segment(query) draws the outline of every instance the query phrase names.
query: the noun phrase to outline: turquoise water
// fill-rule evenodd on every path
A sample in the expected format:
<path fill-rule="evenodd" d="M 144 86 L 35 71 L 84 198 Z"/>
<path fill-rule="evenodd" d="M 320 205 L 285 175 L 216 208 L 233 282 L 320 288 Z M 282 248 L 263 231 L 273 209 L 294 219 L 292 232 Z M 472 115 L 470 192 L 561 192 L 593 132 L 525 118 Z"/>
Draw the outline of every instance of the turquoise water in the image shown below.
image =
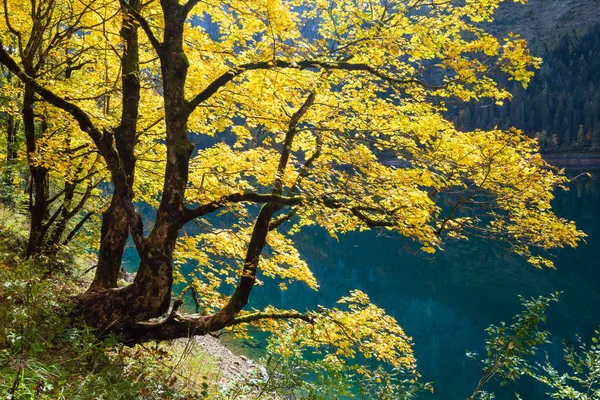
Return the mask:
<path fill-rule="evenodd" d="M 517 295 L 530 296 L 547 295 L 555 291 L 563 291 L 559 304 L 550 309 L 547 329 L 553 333 L 553 345 L 547 349 L 550 359 L 558 365 L 561 361 L 562 340 L 573 344 L 577 333 L 587 340 L 600 323 L 600 307 L 597 302 L 600 282 L 600 176 L 578 178 L 570 191 L 558 193 L 554 206 L 560 216 L 574 220 L 589 236 L 577 250 L 567 249 L 555 252 L 557 270 L 537 270 L 518 257 L 492 244 L 474 240 L 450 243 L 445 250 L 430 258 L 406 251 L 402 239 L 373 233 L 348 234 L 338 241 L 331 239 L 326 232 L 315 230 L 303 233 L 298 241 L 322 288 L 316 293 L 301 285 L 292 286 L 288 291 L 280 292 L 267 284 L 253 292 L 252 305 L 258 307 L 269 303 L 279 307 L 301 309 L 319 304 L 329 306 L 354 287 L 366 292 L 374 302 L 396 318 L 407 333 L 413 337 L 418 366 L 424 380 L 434 382 L 435 396 L 423 395 L 423 399 L 429 398 L 455 400 L 468 398 L 479 379 L 480 366 L 465 357 L 466 350 L 482 352 L 485 338 L 484 329 L 490 324 L 508 320 L 520 310 Z M 523 381 L 517 386 L 496 390 L 497 399 L 513 399 L 515 389 L 526 399 L 543 399 L 543 389 L 531 381 Z"/>
<path fill-rule="evenodd" d="M 445 250 L 431 257 L 408 251 L 402 238 L 370 232 L 347 234 L 336 241 L 320 229 L 305 230 L 298 236 L 297 242 L 320 284 L 320 292 L 311 291 L 305 284 L 291 285 L 288 291 L 279 291 L 275 283 L 266 278 L 264 287 L 257 287 L 253 293 L 250 306 L 260 308 L 268 303 L 283 308 L 306 309 L 318 304 L 330 307 L 352 289 L 359 289 L 367 293 L 374 302 L 396 318 L 407 333 L 414 338 L 414 348 L 423 380 L 434 382 L 435 395 L 424 394 L 421 399 L 457 400 L 467 398 L 472 392 L 479 377 L 480 367 L 464 356 L 466 351 L 482 352 L 485 338 L 484 329 L 490 324 L 508 320 L 520 310 L 517 295 L 530 296 L 547 295 L 556 291 L 563 291 L 560 302 L 550 310 L 547 329 L 553 333 L 553 345 L 547 349 L 551 362 L 560 364 L 562 356 L 562 341 L 574 343 L 577 333 L 587 340 L 600 323 L 600 307 L 597 302 L 600 284 L 600 175 L 583 177 L 573 182 L 571 191 L 558 193 L 554 204 L 557 215 L 574 220 L 589 236 L 579 249 L 566 249 L 555 252 L 557 270 L 537 270 L 516 256 L 492 244 L 474 240 L 449 243 Z M 522 381 L 519 385 L 497 389 L 497 399 L 514 399 L 514 390 L 522 394 L 524 399 L 544 399 L 543 388 L 530 381 Z M 130 266 L 135 267 L 135 256 L 129 256 Z"/>

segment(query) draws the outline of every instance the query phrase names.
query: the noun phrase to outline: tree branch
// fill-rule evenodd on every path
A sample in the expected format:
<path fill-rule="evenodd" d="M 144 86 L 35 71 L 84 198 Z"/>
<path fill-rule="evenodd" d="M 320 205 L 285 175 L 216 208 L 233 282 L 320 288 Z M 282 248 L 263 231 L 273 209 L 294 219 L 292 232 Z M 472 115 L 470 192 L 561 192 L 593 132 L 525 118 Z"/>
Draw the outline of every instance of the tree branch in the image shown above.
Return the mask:
<path fill-rule="evenodd" d="M 247 304 L 256 280 L 256 275 L 261 255 L 266 244 L 266 238 L 270 231 L 269 226 L 274 214 L 282 209 L 284 205 L 294 205 L 298 204 L 302 199 L 298 197 L 289 198 L 288 204 L 283 204 L 279 202 L 268 202 L 261 207 L 255 222 L 247 249 L 241 275 L 235 290 L 224 307 L 210 317 L 210 322 L 215 330 L 221 329 L 227 326 L 236 318 L 238 314 Z M 290 119 L 279 162 L 277 174 L 273 185 L 272 194 L 276 199 L 283 198 L 282 191 L 281 177 L 287 164 L 292 143 L 297 130 L 297 126 L 300 120 L 314 102 L 315 95 L 312 91 L 306 100 Z"/>
<path fill-rule="evenodd" d="M 92 211 L 85 215 L 74 228 L 68 235 L 64 241 L 62 243 L 63 246 L 66 246 L 77 234 L 83 226 L 94 214 L 94 212 Z"/>
<path fill-rule="evenodd" d="M 64 208 L 64 204 L 61 204 L 58 208 L 53 214 L 46 224 L 43 225 L 41 230 L 40 237 L 43 239 L 45 235 L 51 226 L 63 210 Z"/>
<path fill-rule="evenodd" d="M 192 285 L 188 285 L 181 291 L 179 295 L 174 302 L 168 317 L 166 318 L 174 318 L 179 308 L 184 304 L 184 300 L 183 299 L 188 290 L 190 290 L 194 291 Z"/>
<path fill-rule="evenodd" d="M 295 182 L 289 190 L 287 194 L 288 196 L 292 195 L 296 193 L 301 180 L 309 175 L 309 170 L 312 165 L 317 158 L 320 157 L 322 150 L 322 141 L 320 136 L 316 133 L 316 144 L 314 153 L 307 159 L 302 167 L 299 172 Z"/>
<path fill-rule="evenodd" d="M 81 129 L 89 135 L 99 149 L 103 149 L 102 142 L 103 134 L 92 122 L 88 115 L 81 109 L 77 106 L 38 84 L 33 78 L 25 74 L 5 49 L 4 45 L 0 41 L 0 63 L 4 65 L 19 78 L 23 82 L 32 86 L 36 92 L 45 100 L 51 104 L 67 112 L 75 118 Z"/>
<path fill-rule="evenodd" d="M 129 345 L 145 342 L 152 340 L 169 340 L 188 337 L 205 335 L 219 330 L 212 325 L 212 316 L 205 316 L 196 314 L 192 315 L 181 315 L 173 311 L 175 304 L 173 308 L 166 318 L 156 322 L 140 322 L 123 332 L 125 342 Z M 313 318 L 309 314 L 305 314 L 291 310 L 289 311 L 263 312 L 258 312 L 252 313 L 235 318 L 228 325 L 221 328 L 253 322 L 266 319 L 276 320 L 287 319 L 295 319 L 310 323 L 314 323 Z"/>
<path fill-rule="evenodd" d="M 221 88 L 238 76 L 247 71 L 278 68 L 290 68 L 302 70 L 312 68 L 330 70 L 337 70 L 365 72 L 389 83 L 397 85 L 408 85 L 412 84 L 433 89 L 438 89 L 439 87 L 428 85 L 417 79 L 398 79 L 386 74 L 367 64 L 361 63 L 339 62 L 333 62 L 313 60 L 306 60 L 297 62 L 280 60 L 259 62 L 244 64 L 228 71 L 215 80 L 187 103 L 189 113 L 213 95 Z"/>
<path fill-rule="evenodd" d="M 204 204 L 193 209 L 185 208 L 185 212 L 183 219 L 186 223 L 194 219 L 209 214 L 229 204 L 242 202 L 265 203 L 272 203 L 287 206 L 299 205 L 303 199 L 299 197 L 290 197 L 274 194 L 241 193 L 224 196 L 220 199 Z"/>
<path fill-rule="evenodd" d="M 163 46 L 156 37 L 153 32 L 148 22 L 139 12 L 129 5 L 126 0 L 119 0 L 122 7 L 126 8 L 129 13 L 133 16 L 142 28 L 158 55 L 162 57 L 162 52 Z"/>
<path fill-rule="evenodd" d="M 332 198 L 324 198 L 322 201 L 325 206 L 329 208 L 336 209 L 345 208 L 350 211 L 353 215 L 363 222 L 369 227 L 392 227 L 396 225 L 393 221 L 385 220 L 378 220 L 371 217 L 366 214 L 365 211 L 373 211 L 385 214 L 393 214 L 394 212 L 376 208 L 372 207 L 356 206 L 349 206 L 339 201 Z"/>
<path fill-rule="evenodd" d="M 357 207 L 353 207 L 349 209 L 353 215 L 363 222 L 369 227 L 391 227 L 395 226 L 394 222 L 374 219 L 370 217 L 364 213 Z"/>
<path fill-rule="evenodd" d="M 286 222 L 290 220 L 295 216 L 297 212 L 297 208 L 292 208 L 289 213 L 286 214 L 279 217 L 275 220 L 270 223 L 269 227 L 269 231 L 272 231 L 278 228 Z"/>
<path fill-rule="evenodd" d="M 314 319 L 310 316 L 296 311 L 277 311 L 273 312 L 257 312 L 237 317 L 233 320 L 230 326 L 253 322 L 265 319 L 270 319 L 274 320 L 281 319 L 299 319 L 309 323 L 313 323 Z"/>
<path fill-rule="evenodd" d="M 275 181 L 273 185 L 273 194 L 281 195 L 283 191 L 282 180 L 290 155 L 292 143 L 297 132 L 297 126 L 300 120 L 308 111 L 314 102 L 315 98 L 315 93 L 310 91 L 310 94 L 302 105 L 291 117 L 288 126 L 288 130 L 285 137 L 277 170 Z"/>
<path fill-rule="evenodd" d="M 6 25 L 8 29 L 12 34 L 16 36 L 19 48 L 19 53 L 22 57 L 23 53 L 22 42 L 22 37 L 20 32 L 13 28 L 10 22 L 7 0 L 3 0 L 3 3 L 4 13 Z"/>
<path fill-rule="evenodd" d="M 201 0 L 189 0 L 184 4 L 183 9 L 183 10 L 186 16 L 190 13 L 194 6 L 201 2 L 199 1 Z"/>

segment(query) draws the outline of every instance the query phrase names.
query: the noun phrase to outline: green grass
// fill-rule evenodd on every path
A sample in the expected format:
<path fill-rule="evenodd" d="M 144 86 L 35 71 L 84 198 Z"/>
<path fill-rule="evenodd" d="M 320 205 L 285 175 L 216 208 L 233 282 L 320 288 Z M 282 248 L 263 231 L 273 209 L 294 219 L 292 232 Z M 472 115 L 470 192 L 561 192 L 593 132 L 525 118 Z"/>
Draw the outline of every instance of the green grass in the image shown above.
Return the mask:
<path fill-rule="evenodd" d="M 131 348 L 123 346 L 114 335 L 99 339 L 91 330 L 74 325 L 70 319 L 72 299 L 85 288 L 81 271 L 85 269 L 81 261 L 85 255 L 73 252 L 63 259 L 64 267 L 57 270 L 44 259 L 24 260 L 22 256 L 26 245 L 27 218 L 4 206 L 0 206 L 0 398 L 13 399 L 190 399 L 216 398 L 219 389 L 218 380 L 220 373 L 214 359 L 192 342 L 177 341 L 158 344 L 148 344 Z"/>

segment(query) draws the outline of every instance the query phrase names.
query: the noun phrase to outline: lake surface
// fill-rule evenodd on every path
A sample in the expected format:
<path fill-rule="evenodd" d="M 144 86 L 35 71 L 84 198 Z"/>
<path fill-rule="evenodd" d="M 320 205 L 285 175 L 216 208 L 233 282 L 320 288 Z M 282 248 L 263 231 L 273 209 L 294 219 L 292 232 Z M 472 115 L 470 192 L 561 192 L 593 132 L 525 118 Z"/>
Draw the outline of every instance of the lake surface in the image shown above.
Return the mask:
<path fill-rule="evenodd" d="M 359 289 L 367 293 L 375 303 L 396 318 L 407 334 L 413 337 L 415 354 L 423 381 L 434 382 L 435 394 L 424 394 L 418 399 L 464 400 L 473 392 L 480 375 L 480 367 L 464 355 L 467 350 L 482 353 L 485 339 L 484 330 L 488 325 L 510 320 L 520 310 L 518 294 L 528 297 L 562 291 L 559 305 L 552 305 L 546 329 L 553 333 L 553 345 L 546 349 L 552 362 L 559 366 L 562 359 L 562 342 L 575 343 L 577 334 L 588 341 L 600 324 L 600 307 L 598 300 L 600 285 L 600 174 L 594 173 L 591 177 L 583 176 L 572 182 L 570 191 L 556 193 L 555 211 L 559 216 L 575 220 L 578 226 L 589 235 L 579 248 L 555 251 L 556 270 L 539 270 L 529 265 L 520 258 L 492 244 L 474 240 L 449 243 L 445 250 L 432 256 L 407 251 L 402 238 L 370 232 L 356 233 L 341 236 L 338 242 L 321 229 L 308 229 L 300 233 L 297 242 L 320 284 L 320 292 L 314 292 L 303 284 L 292 284 L 287 291 L 280 291 L 275 283 L 267 278 L 263 287 L 256 287 L 252 294 L 250 306 L 261 308 L 265 305 L 302 310 L 320 304 L 331 308 L 338 299 L 353 289 Z M 487 390 L 496 390 L 496 399 L 513 399 L 516 390 L 526 399 L 545 399 L 543 388 L 530 380 L 523 380 L 519 385 L 501 388 L 490 386 Z M 138 260 L 130 251 L 126 253 L 127 269 L 134 270 Z"/>
<path fill-rule="evenodd" d="M 529 265 L 520 258 L 492 244 L 474 240 L 449 243 L 446 249 L 432 257 L 406 252 L 402 239 L 371 233 L 348 234 L 335 241 L 325 231 L 314 230 L 300 234 L 301 249 L 316 275 L 321 288 L 319 292 L 313 292 L 303 285 L 293 285 L 285 292 L 274 289 L 268 280 L 253 293 L 251 306 L 260 307 L 268 303 L 279 307 L 301 309 L 318 305 L 333 306 L 336 300 L 355 288 L 366 292 L 374 302 L 396 318 L 407 333 L 414 338 L 414 349 L 423 380 L 434 382 L 435 396 L 424 394 L 420 399 L 466 399 L 472 392 L 480 375 L 480 367 L 464 355 L 467 350 L 482 353 L 485 339 L 484 329 L 490 324 L 508 320 L 520 311 L 518 294 L 528 297 L 562 291 L 559 305 L 552 305 L 546 329 L 553 333 L 553 345 L 546 349 L 552 362 L 560 365 L 562 357 L 562 341 L 573 344 L 577 334 L 588 341 L 600 324 L 600 308 L 598 301 L 600 282 L 600 175 L 594 174 L 573 180 L 571 191 L 557 193 L 554 205 L 557 215 L 577 221 L 578 227 L 589 235 L 579 248 L 555 251 L 556 270 L 539 270 Z M 490 386 L 489 390 L 496 390 L 497 399 L 514 399 L 513 391 L 518 391 L 526 399 L 545 399 L 542 388 L 531 380 L 524 380 L 518 385 L 500 389 Z"/>

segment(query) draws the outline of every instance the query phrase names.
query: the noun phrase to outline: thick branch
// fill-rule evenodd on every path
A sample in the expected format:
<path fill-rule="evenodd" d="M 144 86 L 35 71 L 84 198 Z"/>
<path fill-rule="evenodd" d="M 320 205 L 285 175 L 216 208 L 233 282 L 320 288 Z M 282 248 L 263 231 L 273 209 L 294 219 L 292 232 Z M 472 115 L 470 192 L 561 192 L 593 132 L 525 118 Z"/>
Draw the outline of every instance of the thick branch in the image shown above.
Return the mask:
<path fill-rule="evenodd" d="M 313 323 L 314 322 L 313 318 L 306 314 L 294 311 L 278 311 L 274 312 L 259 312 L 248 314 L 242 316 L 236 317 L 229 326 L 253 322 L 265 319 L 277 320 L 278 319 L 299 319 L 309 323 Z"/>
<path fill-rule="evenodd" d="M 200 0 L 189 0 L 184 4 L 183 8 L 185 15 L 188 15 L 190 13 L 194 6 L 196 6 L 199 2 L 200 4 Z"/>
<path fill-rule="evenodd" d="M 170 312 L 168 316 L 162 320 L 157 322 L 141 322 L 126 330 L 123 334 L 127 343 L 131 345 L 152 340 L 167 340 L 204 335 L 214 332 L 221 329 L 214 329 L 211 316 L 204 316 L 196 314 L 192 315 L 180 315 L 175 312 Z M 287 319 L 295 319 L 310 323 L 315 323 L 310 315 L 301 313 L 296 311 L 280 311 L 276 312 L 257 312 L 238 317 L 232 320 L 227 326 L 230 326 L 253 322 L 266 319 L 276 320 Z"/>
<path fill-rule="evenodd" d="M 154 34 L 147 20 L 125 0 L 119 0 L 122 7 L 126 8 L 129 13 L 133 16 L 142 28 L 158 55 L 161 56 L 162 54 L 163 45 L 159 41 Z"/>
<path fill-rule="evenodd" d="M 273 186 L 273 194 L 281 195 L 283 191 L 282 180 L 289 158 L 293 141 L 297 131 L 297 126 L 300 120 L 308 111 L 314 102 L 315 98 L 315 93 L 311 92 L 303 104 L 292 116 L 288 125 L 288 130 L 286 133 L 275 179 Z"/>
<path fill-rule="evenodd" d="M 185 214 L 182 219 L 186 222 L 191 221 L 191 220 L 211 213 L 229 204 L 245 202 L 262 203 L 273 203 L 285 206 L 291 206 L 300 204 L 302 202 L 302 198 L 296 197 L 289 197 L 280 195 L 272 194 L 244 193 L 238 193 L 224 196 L 220 199 L 197 207 L 193 209 L 186 208 Z"/>
<path fill-rule="evenodd" d="M 417 79 L 399 79 L 384 73 L 367 64 L 361 63 L 339 62 L 333 62 L 313 60 L 306 60 L 297 62 L 280 60 L 251 63 L 242 65 L 223 74 L 187 103 L 188 107 L 190 113 L 201 104 L 208 99 L 220 89 L 235 78 L 250 70 L 257 70 L 279 68 L 290 68 L 302 70 L 312 68 L 330 70 L 337 70 L 365 72 L 389 83 L 397 85 L 406 85 L 413 84 L 429 88 L 435 88 L 424 83 Z"/>
<path fill-rule="evenodd" d="M 236 318 L 238 314 L 247 304 L 256 280 L 256 275 L 261 255 L 265 246 L 271 220 L 274 214 L 282 209 L 284 205 L 296 205 L 302 199 L 294 197 L 286 204 L 279 202 L 269 202 L 262 206 L 255 222 L 247 249 L 242 271 L 237 285 L 227 304 L 216 313 L 210 317 L 210 325 L 215 329 L 227 326 Z M 281 177 L 289 159 L 289 155 L 298 124 L 300 120 L 314 102 L 315 94 L 311 92 L 305 102 L 294 114 L 290 120 L 279 162 L 277 174 L 273 185 L 272 194 L 277 199 L 281 198 L 282 188 Z"/>

